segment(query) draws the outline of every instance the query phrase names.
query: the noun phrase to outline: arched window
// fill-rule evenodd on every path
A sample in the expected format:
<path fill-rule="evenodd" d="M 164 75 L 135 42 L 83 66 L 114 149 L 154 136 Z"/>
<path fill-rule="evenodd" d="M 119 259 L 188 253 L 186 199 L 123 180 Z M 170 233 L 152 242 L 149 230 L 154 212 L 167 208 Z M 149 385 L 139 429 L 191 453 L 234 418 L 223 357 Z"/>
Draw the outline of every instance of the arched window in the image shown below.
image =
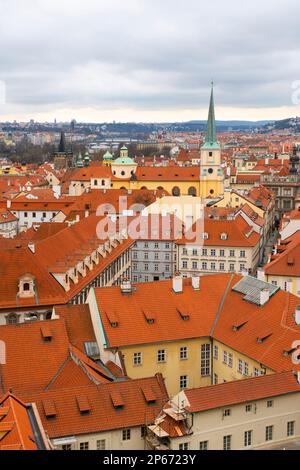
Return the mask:
<path fill-rule="evenodd" d="M 174 187 L 172 191 L 173 196 L 178 197 L 180 196 L 181 192 L 180 193 L 180 188 L 178 187 Z"/>
<path fill-rule="evenodd" d="M 11 314 L 9 314 L 7 318 L 7 324 L 9 325 L 13 325 L 18 324 L 19 320 L 18 315 L 13 313 Z"/>
<path fill-rule="evenodd" d="M 196 197 L 197 195 L 197 189 L 194 187 L 190 187 L 188 191 L 189 196 L 191 196 Z"/>

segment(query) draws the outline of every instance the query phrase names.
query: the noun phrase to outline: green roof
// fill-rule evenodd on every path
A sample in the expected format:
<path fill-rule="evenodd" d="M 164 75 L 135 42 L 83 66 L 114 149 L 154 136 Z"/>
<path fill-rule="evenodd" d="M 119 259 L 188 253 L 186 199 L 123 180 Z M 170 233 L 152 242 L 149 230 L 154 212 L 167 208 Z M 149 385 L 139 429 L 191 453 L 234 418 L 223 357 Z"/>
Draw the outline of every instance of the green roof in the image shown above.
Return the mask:
<path fill-rule="evenodd" d="M 113 155 L 108 151 L 104 154 L 103 159 L 104 160 L 111 160 L 113 159 Z"/>
<path fill-rule="evenodd" d="M 127 157 L 120 157 L 114 161 L 114 165 L 135 165 L 136 163 L 131 158 Z"/>

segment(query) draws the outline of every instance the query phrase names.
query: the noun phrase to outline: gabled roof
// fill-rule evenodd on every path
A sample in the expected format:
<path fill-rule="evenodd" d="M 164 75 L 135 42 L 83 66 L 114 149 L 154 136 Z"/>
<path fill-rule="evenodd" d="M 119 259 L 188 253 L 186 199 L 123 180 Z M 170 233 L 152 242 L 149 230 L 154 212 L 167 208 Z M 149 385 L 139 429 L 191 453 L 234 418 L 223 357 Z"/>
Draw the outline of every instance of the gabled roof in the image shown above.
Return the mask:
<path fill-rule="evenodd" d="M 51 439 L 74 435 L 97 433 L 112 430 L 139 427 L 152 423 L 163 406 L 169 399 L 162 377 L 159 373 L 156 377 L 103 384 L 99 386 L 93 385 L 68 388 L 35 394 L 31 397 L 37 405 L 44 427 Z M 43 404 L 47 400 L 52 402 L 56 413 L 54 419 L 47 419 Z M 85 413 L 80 412 L 77 399 L 85 407 L 87 402 L 89 410 Z M 145 396 L 145 390 L 155 401 L 148 402 Z M 113 400 L 114 395 L 118 397 L 118 403 Z"/>
<path fill-rule="evenodd" d="M 39 322 L 1 327 L 1 339 L 6 345 L 6 364 L 0 366 L 0 392 L 5 393 L 11 389 L 22 398 L 34 392 L 68 386 L 77 386 L 91 384 L 91 376 L 98 384 L 113 381 L 113 375 L 100 365 L 95 363 L 74 346 L 71 342 L 81 345 L 80 330 L 79 326 L 70 327 L 69 319 L 69 329 L 71 338 L 69 338 L 65 320 L 61 319 Z M 43 327 L 51 330 L 51 341 L 45 341 L 42 333 Z"/>
<path fill-rule="evenodd" d="M 254 231 L 252 226 L 248 224 L 246 220 L 242 216 L 238 215 L 234 220 L 222 220 L 207 218 L 204 220 L 203 229 L 203 234 L 208 234 L 208 238 L 202 239 L 201 237 L 201 242 L 205 246 L 243 247 L 253 247 L 258 244 L 260 237 L 258 233 Z M 199 231 L 197 227 L 198 222 L 192 226 L 190 233 L 188 232 L 182 239 L 177 241 L 178 245 L 196 244 L 196 237 L 192 234 L 197 234 L 199 237 Z M 221 236 L 226 234 L 226 238 Z"/>
<path fill-rule="evenodd" d="M 29 451 L 38 450 L 38 446 L 35 437 L 35 431 L 32 427 L 28 411 L 29 407 L 15 396 L 10 393 L 0 399 L 0 451 L 7 450 L 18 450 Z"/>
<path fill-rule="evenodd" d="M 291 238 L 285 240 L 283 245 L 279 245 L 278 253 L 273 261 L 272 261 L 265 266 L 264 269 L 265 274 L 270 275 L 280 276 L 295 277 L 300 277 L 300 232 L 296 232 Z"/>

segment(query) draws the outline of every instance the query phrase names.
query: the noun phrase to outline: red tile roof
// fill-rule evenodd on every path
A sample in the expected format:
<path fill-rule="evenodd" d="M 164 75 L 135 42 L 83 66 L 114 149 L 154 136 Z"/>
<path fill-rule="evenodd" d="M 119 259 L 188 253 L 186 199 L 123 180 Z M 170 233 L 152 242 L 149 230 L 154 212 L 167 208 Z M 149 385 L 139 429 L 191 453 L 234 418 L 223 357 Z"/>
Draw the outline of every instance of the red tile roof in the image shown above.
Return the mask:
<path fill-rule="evenodd" d="M 204 246 L 245 247 L 254 247 L 259 243 L 260 235 L 254 231 L 252 226 L 248 224 L 246 220 L 240 215 L 233 220 L 222 220 L 206 218 L 204 221 L 203 232 L 208 234 L 208 239 L 202 240 L 201 238 L 201 242 Z M 185 245 L 191 243 L 195 243 L 195 236 L 192 235 L 195 233 L 199 236 L 199 230 L 195 228 L 197 223 L 191 227 L 191 233 L 187 232 L 187 235 L 177 242 L 178 245 Z M 222 234 L 226 234 L 228 238 L 224 239 L 221 238 Z"/>
<path fill-rule="evenodd" d="M 0 284 L 0 309 L 43 306 L 52 306 L 56 304 L 66 304 L 126 250 L 135 242 L 129 239 L 118 245 L 104 258 L 100 257 L 99 265 L 95 265 L 93 270 L 87 270 L 87 275 L 80 278 L 78 284 L 70 283 L 70 289 L 67 293 L 62 286 L 56 281 L 50 272 L 67 272 L 70 267 L 75 267 L 79 261 L 92 253 L 103 241 L 97 238 L 97 226 L 102 219 L 95 216 L 90 216 L 73 225 L 62 230 L 45 239 L 36 241 L 34 254 L 29 248 L 22 247 L 22 242 L 15 242 L 14 246 L 10 243 L 10 249 L 0 251 L 1 261 L 0 272 L 7 282 Z M 18 297 L 18 285 L 20 277 L 29 272 L 35 278 L 36 288 L 36 294 L 34 298 L 23 299 Z"/>
<path fill-rule="evenodd" d="M 96 364 L 71 344 L 71 339 L 76 343 L 81 344 L 81 334 L 77 340 L 75 328 L 70 328 L 70 319 L 69 328 L 71 338 L 69 338 L 65 320 L 63 318 L 56 320 L 1 327 L 1 339 L 6 345 L 6 364 L 0 366 L 0 390 L 4 393 L 11 389 L 18 395 L 23 398 L 31 393 L 44 390 L 61 388 L 67 386 L 79 386 L 91 384 L 90 375 L 99 383 L 104 383 L 113 380 L 112 374 L 104 368 Z M 43 328 L 51 329 L 51 341 L 45 341 L 42 334 Z M 18 341 L 16 346 L 16 336 Z M 79 330 L 79 324 L 76 329 Z"/>
<path fill-rule="evenodd" d="M 277 396 L 300 392 L 300 386 L 295 375 L 291 372 L 284 372 L 282 373 L 274 374 L 258 377 L 235 381 L 217 385 L 194 389 L 189 389 L 184 391 L 189 403 L 187 410 L 193 413 L 201 412 L 213 409 L 232 406 L 238 404 L 276 397 Z"/>
<path fill-rule="evenodd" d="M 0 447 L 0 451 L 7 450 L 18 450 L 29 451 L 38 450 L 38 447 L 35 441 L 34 432 L 32 428 L 26 404 L 11 394 L 8 394 L 0 399 Z M 3 437 L 1 437 L 3 432 Z"/>
<path fill-rule="evenodd" d="M 275 257 L 274 261 L 272 261 L 266 265 L 265 264 L 264 270 L 267 275 L 283 276 L 292 277 L 300 277 L 300 232 L 296 232 L 291 238 L 285 240 L 284 245 L 279 245 L 278 250 L 279 254 Z"/>
<path fill-rule="evenodd" d="M 68 388 L 35 394 L 31 398 L 37 405 L 44 427 L 51 439 L 74 435 L 88 434 L 135 427 L 141 427 L 154 422 L 156 416 L 168 400 L 167 392 L 162 378 L 159 374 L 157 377 L 104 384 L 99 386 L 92 385 Z M 51 400 L 55 407 L 56 417 L 48 421 L 43 405 L 44 400 Z M 87 404 L 90 409 L 89 413 L 81 413 L 78 404 L 78 396 L 85 409 Z M 144 394 L 145 389 L 155 398 L 155 402 L 148 403 Z M 117 402 L 113 403 L 112 396 L 118 396 Z"/>
<path fill-rule="evenodd" d="M 299 298 L 284 291 L 279 291 L 263 306 L 259 306 L 249 301 L 245 301 L 243 295 L 232 290 L 242 277 L 228 274 L 201 277 L 201 286 L 198 292 L 191 287 L 191 280 L 183 280 L 183 292 L 178 294 L 173 292 L 171 281 L 135 285 L 136 291 L 129 295 L 122 295 L 120 288 L 94 289 L 102 324 L 106 335 L 108 348 L 120 348 L 131 345 L 158 343 L 211 336 L 218 341 L 277 372 L 300 368 L 293 365 L 291 359 L 292 344 L 299 339 L 300 329 L 296 324 L 293 316 L 299 303 Z M 107 316 L 117 313 L 118 317 L 118 327 L 112 327 Z M 148 323 L 144 313 L 145 303 L 147 307 L 147 312 L 151 312 L 155 319 L 153 324 Z M 267 334 L 272 334 L 262 342 L 258 342 L 258 338 L 264 338 Z M 184 315 L 190 320 L 183 320 Z"/>

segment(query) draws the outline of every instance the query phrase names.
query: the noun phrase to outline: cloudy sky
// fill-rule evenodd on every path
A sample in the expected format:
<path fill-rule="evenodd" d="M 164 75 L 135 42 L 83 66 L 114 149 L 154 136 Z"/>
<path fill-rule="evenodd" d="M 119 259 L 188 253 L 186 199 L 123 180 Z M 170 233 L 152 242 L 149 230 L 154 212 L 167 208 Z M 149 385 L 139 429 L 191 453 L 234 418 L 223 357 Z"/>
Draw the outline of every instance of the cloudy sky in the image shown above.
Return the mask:
<path fill-rule="evenodd" d="M 214 79 L 218 119 L 278 119 L 300 114 L 300 32 L 299 28 L 300 0 L 208 0 L 0 0 L 0 122 L 7 119 L 70 120 L 101 122 L 106 121 L 177 121 L 206 118 L 210 83 Z"/>

